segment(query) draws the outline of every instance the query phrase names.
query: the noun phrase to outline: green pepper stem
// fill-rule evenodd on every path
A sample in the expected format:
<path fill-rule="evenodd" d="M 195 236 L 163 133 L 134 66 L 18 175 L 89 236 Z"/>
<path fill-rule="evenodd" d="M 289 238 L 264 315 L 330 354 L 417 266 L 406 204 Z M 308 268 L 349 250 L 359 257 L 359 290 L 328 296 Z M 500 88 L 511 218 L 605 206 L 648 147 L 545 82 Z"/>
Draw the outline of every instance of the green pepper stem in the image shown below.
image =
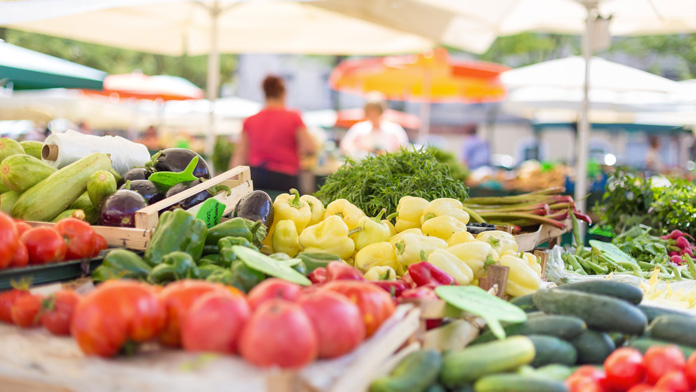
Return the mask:
<path fill-rule="evenodd" d="M 363 230 L 363 228 L 361 227 L 356 227 L 348 232 L 348 237 L 349 237 Z"/>
<path fill-rule="evenodd" d="M 294 189 L 290 189 L 290 194 L 294 194 L 294 198 L 289 201 L 289 205 L 295 208 L 299 209 L 303 207 L 302 201 L 300 199 L 300 195 L 298 191 L 299 190 L 292 188 Z"/>
<path fill-rule="evenodd" d="M 384 219 L 389 220 L 396 218 L 398 218 L 399 214 L 398 212 L 395 212 L 389 215 Z"/>
<path fill-rule="evenodd" d="M 386 213 L 386 209 L 384 207 L 377 216 L 372 219 L 375 220 L 377 222 L 381 221 L 382 216 Z"/>

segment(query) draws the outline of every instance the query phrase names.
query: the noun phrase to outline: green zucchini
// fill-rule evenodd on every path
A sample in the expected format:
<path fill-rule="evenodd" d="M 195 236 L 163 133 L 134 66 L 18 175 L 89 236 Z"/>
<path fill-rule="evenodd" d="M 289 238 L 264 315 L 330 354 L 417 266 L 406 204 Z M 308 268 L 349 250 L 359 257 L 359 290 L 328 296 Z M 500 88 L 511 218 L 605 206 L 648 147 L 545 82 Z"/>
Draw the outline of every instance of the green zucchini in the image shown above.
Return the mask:
<path fill-rule="evenodd" d="M 531 365 L 531 366 L 536 368 L 552 364 L 559 364 L 568 366 L 575 365 L 577 358 L 577 353 L 575 349 L 570 343 L 551 336 L 533 335 L 528 336 L 533 342 L 535 349 L 535 357 Z"/>
<path fill-rule="evenodd" d="M 509 302 L 517 306 L 523 310 L 527 313 L 535 312 L 539 310 L 536 306 L 533 301 L 533 294 L 530 294 L 514 298 Z"/>
<path fill-rule="evenodd" d="M 549 364 L 536 369 L 529 367 L 532 371 L 527 370 L 523 373 L 518 370 L 518 374 L 550 380 L 560 381 L 562 382 L 572 375 L 573 369 L 567 366 L 559 364 Z"/>
<path fill-rule="evenodd" d="M 514 374 L 496 374 L 481 378 L 475 383 L 474 388 L 475 392 L 568 392 L 569 390 L 564 382 L 544 379 Z"/>
<path fill-rule="evenodd" d="M 615 344 L 608 334 L 591 330 L 586 330 L 585 332 L 570 341 L 577 353 L 577 364 L 602 364 L 605 360 L 616 348 Z"/>
<path fill-rule="evenodd" d="M 13 207 L 18 199 L 20 195 L 20 193 L 13 191 L 8 191 L 1 194 L 0 197 L 0 211 L 5 213 L 11 215 Z"/>
<path fill-rule="evenodd" d="M 98 170 L 108 170 L 111 166 L 111 160 L 108 155 L 101 153 L 93 153 L 57 171 L 22 194 L 13 208 L 13 216 L 26 220 L 50 221 L 76 201 L 86 190 L 87 180 L 92 173 Z"/>
<path fill-rule="evenodd" d="M 590 294 L 604 295 L 627 301 L 635 305 L 640 304 L 643 298 L 643 291 L 638 287 L 625 283 L 608 280 L 594 280 L 592 281 L 578 282 L 566 284 L 559 287 L 562 290 L 570 290 L 584 292 Z"/>
<path fill-rule="evenodd" d="M 541 289 L 534 294 L 534 302 L 542 311 L 548 314 L 555 314 L 579 317 L 584 320 L 588 327 L 599 331 L 620 332 L 631 335 L 641 335 L 646 328 L 647 320 L 644 314 L 635 306 L 625 301 L 602 295 L 589 294 L 577 291 L 553 289 L 549 290 Z"/>
<path fill-rule="evenodd" d="M 696 347 L 692 347 L 684 345 L 672 343 L 667 341 L 648 338 L 638 338 L 628 342 L 627 346 L 634 348 L 638 350 L 643 354 L 651 347 L 656 346 L 660 347 L 663 346 L 673 345 L 679 348 L 682 352 L 687 359 L 696 351 Z"/>
<path fill-rule="evenodd" d="M 462 350 L 448 353 L 444 358 L 441 380 L 445 385 L 451 387 L 463 385 L 474 381 L 483 376 L 511 370 L 523 365 L 530 364 L 534 359 L 535 354 L 533 342 L 527 336 L 515 336 L 498 341 L 487 343 L 465 348 Z"/>
<path fill-rule="evenodd" d="M 613 342 L 615 346 L 616 347 L 620 347 L 624 345 L 627 339 L 627 336 L 621 333 L 617 332 L 609 332 L 607 334 Z"/>
<path fill-rule="evenodd" d="M 439 384 L 432 384 L 424 391 L 427 392 L 447 392 L 447 389 L 443 386 Z"/>
<path fill-rule="evenodd" d="M 647 331 L 647 335 L 652 338 L 671 342 L 688 346 L 696 346 L 696 317 L 677 315 L 663 315 L 654 319 Z"/>
<path fill-rule="evenodd" d="M 663 315 L 676 315 L 689 316 L 689 314 L 685 312 L 671 309 L 664 308 L 645 305 L 638 305 L 638 308 L 645 314 L 647 318 L 649 323 L 650 323 L 656 318 Z"/>
<path fill-rule="evenodd" d="M 87 182 L 87 193 L 92 205 L 96 208 L 100 207 L 103 200 L 110 195 L 117 191 L 117 180 L 111 172 L 104 170 L 100 170 L 92 173 Z"/>
<path fill-rule="evenodd" d="M 21 154 L 25 154 L 24 150 L 20 143 L 13 139 L 4 137 L 0 139 L 0 162 L 6 158 L 13 155 Z"/>
<path fill-rule="evenodd" d="M 51 221 L 55 223 L 65 218 L 74 218 L 82 220 L 86 220 L 85 212 L 83 210 L 79 209 L 68 209 L 59 214 L 59 215 Z"/>
<path fill-rule="evenodd" d="M 42 151 L 44 143 L 37 141 L 21 141 L 20 144 L 24 151 L 24 153 L 38 159 L 42 159 Z"/>
<path fill-rule="evenodd" d="M 420 350 L 412 353 L 405 357 L 388 376 L 379 378 L 370 385 L 370 392 L 425 392 L 437 379 L 440 373 L 442 366 L 442 358 L 440 353 L 434 350 Z"/>
<path fill-rule="evenodd" d="M 40 160 L 31 156 L 22 154 L 23 155 L 13 155 L 6 158 L 0 163 L 0 178 L 5 185 L 12 190 L 21 193 L 29 189 L 57 171 L 55 167 L 51 166 Z"/>
<path fill-rule="evenodd" d="M 93 206 L 90 200 L 89 196 L 87 192 L 85 192 L 73 203 L 67 209 L 78 209 L 84 211 L 85 216 L 84 220 L 91 224 L 95 224 L 99 223 L 100 215 L 99 211 Z"/>
<path fill-rule="evenodd" d="M 584 321 L 576 317 L 553 315 L 540 315 L 533 317 L 522 323 L 506 325 L 504 328 L 506 336 L 525 335 L 547 335 L 557 337 L 563 339 L 571 339 L 582 333 L 586 328 Z M 479 344 L 495 340 L 497 339 L 491 331 L 486 331 L 474 340 L 471 345 Z"/>

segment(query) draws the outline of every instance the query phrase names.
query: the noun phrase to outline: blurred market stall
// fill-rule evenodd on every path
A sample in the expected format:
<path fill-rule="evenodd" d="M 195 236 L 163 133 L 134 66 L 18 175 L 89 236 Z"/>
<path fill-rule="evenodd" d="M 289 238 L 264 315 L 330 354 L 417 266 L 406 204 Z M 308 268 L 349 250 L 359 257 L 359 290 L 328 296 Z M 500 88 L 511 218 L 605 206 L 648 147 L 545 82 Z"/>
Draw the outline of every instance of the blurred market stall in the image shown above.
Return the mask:
<path fill-rule="evenodd" d="M 131 98 L 155 100 L 167 101 L 172 100 L 181 100 L 202 99 L 204 96 L 204 91 L 186 79 L 174 76 L 164 75 L 149 76 L 138 72 L 128 74 L 108 75 L 104 80 L 103 85 L 103 89 L 91 90 L 85 90 L 86 94 L 122 98 Z"/>

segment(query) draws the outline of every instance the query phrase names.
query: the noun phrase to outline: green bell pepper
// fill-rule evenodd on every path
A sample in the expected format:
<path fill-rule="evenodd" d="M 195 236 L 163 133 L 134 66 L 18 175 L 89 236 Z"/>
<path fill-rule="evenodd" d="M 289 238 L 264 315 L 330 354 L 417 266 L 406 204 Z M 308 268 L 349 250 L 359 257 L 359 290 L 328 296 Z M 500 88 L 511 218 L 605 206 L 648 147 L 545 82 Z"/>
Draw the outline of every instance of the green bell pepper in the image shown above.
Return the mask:
<path fill-rule="evenodd" d="M 293 269 L 305 276 L 309 274 L 308 270 L 305 264 L 301 259 L 297 258 L 293 258 L 286 254 L 281 252 L 280 252 L 269 255 L 269 257 L 275 260 L 282 261 L 286 262 Z"/>
<path fill-rule="evenodd" d="M 218 224 L 209 229 L 206 244 L 212 245 L 216 245 L 220 239 L 227 237 L 239 237 L 247 239 L 249 241 L 253 241 L 253 235 L 251 230 L 254 224 L 255 223 L 241 217 L 237 217 Z"/>
<path fill-rule="evenodd" d="M 152 269 L 152 270 L 148 277 L 148 282 L 156 284 L 162 284 L 183 279 L 198 279 L 200 276 L 199 270 L 190 254 L 180 251 L 175 251 L 164 256 L 161 263 Z"/>
<path fill-rule="evenodd" d="M 301 252 L 294 257 L 301 259 L 305 265 L 307 270 L 307 275 L 313 271 L 318 268 L 325 268 L 330 262 L 335 261 L 341 261 L 341 259 L 338 255 L 326 253 Z"/>
<path fill-rule="evenodd" d="M 92 277 L 94 281 L 99 282 L 111 279 L 146 279 L 152 268 L 138 255 L 133 252 L 123 249 L 116 249 L 108 252 L 101 265 L 92 272 Z"/>
<path fill-rule="evenodd" d="M 231 285 L 247 293 L 266 278 L 265 274 L 251 268 L 250 268 L 240 261 L 236 261 L 231 268 L 232 277 L 233 281 Z"/>
<path fill-rule="evenodd" d="M 228 270 L 223 267 L 217 265 L 211 264 L 206 264 L 208 265 L 203 265 L 198 267 L 200 278 L 201 279 L 207 279 L 212 275 L 221 271 L 223 272 L 227 272 Z"/>
<path fill-rule="evenodd" d="M 302 261 L 301 261 L 293 266 L 292 267 L 293 269 L 305 276 L 308 276 L 309 273 L 307 268 L 304 262 Z"/>
<path fill-rule="evenodd" d="M 233 250 L 232 251 L 233 246 L 237 245 L 247 247 L 258 251 L 258 248 L 251 244 L 246 238 L 238 237 L 226 237 L 218 240 L 218 245 L 220 257 L 220 261 L 219 265 L 227 267 L 231 266 L 233 262 L 237 260 L 237 256 Z"/>
<path fill-rule="evenodd" d="M 219 249 L 217 245 L 211 245 L 205 244 L 203 248 L 203 252 L 201 253 L 205 256 L 208 255 L 217 254 L 219 253 Z"/>
<path fill-rule="evenodd" d="M 221 263 L 221 258 L 219 254 L 216 254 L 212 255 L 208 255 L 204 256 L 199 260 L 198 265 L 199 267 L 207 265 L 212 265 L 223 266 Z"/>
<path fill-rule="evenodd" d="M 147 263 L 153 266 L 160 264 L 164 256 L 172 252 L 181 251 L 189 254 L 193 260 L 197 260 L 201 258 L 208 230 L 205 222 L 196 218 L 191 214 L 181 209 L 165 212 L 160 216 L 159 221 L 151 240 L 145 252 L 144 258 Z"/>

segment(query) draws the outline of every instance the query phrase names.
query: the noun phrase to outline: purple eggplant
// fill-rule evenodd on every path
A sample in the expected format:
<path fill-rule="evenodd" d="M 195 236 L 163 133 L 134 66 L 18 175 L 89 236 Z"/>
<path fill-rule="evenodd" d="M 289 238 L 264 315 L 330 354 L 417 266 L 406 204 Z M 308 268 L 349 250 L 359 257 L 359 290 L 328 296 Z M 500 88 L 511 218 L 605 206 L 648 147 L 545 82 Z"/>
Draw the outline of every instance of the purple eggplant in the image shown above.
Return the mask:
<path fill-rule="evenodd" d="M 208 190 L 204 190 L 179 202 L 180 203 L 175 204 L 170 207 L 172 209 L 181 208 L 186 210 L 204 201 L 213 196 Z M 201 183 L 202 182 L 199 178 L 198 180 L 180 183 L 172 187 L 168 190 L 166 194 L 166 198 L 170 197 L 184 191 Z"/>
<path fill-rule="evenodd" d="M 147 180 L 152 173 L 151 169 L 145 168 L 134 168 L 126 172 L 123 176 L 123 181 Z"/>
<path fill-rule="evenodd" d="M 153 204 L 165 198 L 164 193 L 160 193 L 158 189 L 154 183 L 148 180 L 135 180 L 128 182 L 119 188 L 138 192 L 145 199 L 148 204 Z"/>
<path fill-rule="evenodd" d="M 274 216 L 273 201 L 269 195 L 265 191 L 256 190 L 241 198 L 234 209 L 234 216 L 248 219 L 255 222 L 260 220 L 268 229 L 272 225 Z"/>
<path fill-rule="evenodd" d="M 126 190 L 122 189 L 117 191 L 109 196 L 103 201 L 100 214 L 101 224 L 106 226 L 127 227 L 135 227 L 135 212 L 143 208 L 147 207 L 147 202 L 139 193 L 131 190 Z"/>
<path fill-rule="evenodd" d="M 156 171 L 183 172 L 195 156 L 199 156 L 198 162 L 194 170 L 193 175 L 197 178 L 202 178 L 207 179 L 211 178 L 211 172 L 208 164 L 202 157 L 192 150 L 181 148 L 171 148 L 162 150 L 152 157 L 152 165 Z"/>

